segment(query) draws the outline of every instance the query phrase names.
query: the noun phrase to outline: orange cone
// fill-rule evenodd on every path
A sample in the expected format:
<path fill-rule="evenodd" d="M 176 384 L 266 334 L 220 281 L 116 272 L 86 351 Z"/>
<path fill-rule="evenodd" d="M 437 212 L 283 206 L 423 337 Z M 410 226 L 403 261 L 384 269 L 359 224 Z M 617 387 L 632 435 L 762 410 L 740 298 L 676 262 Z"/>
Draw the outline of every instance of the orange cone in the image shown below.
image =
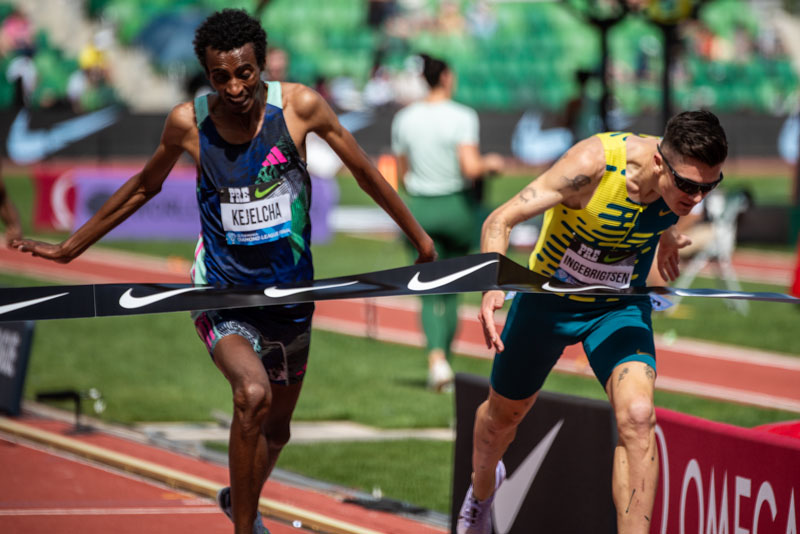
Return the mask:
<path fill-rule="evenodd" d="M 396 190 L 398 189 L 398 176 L 396 158 L 390 154 L 383 154 L 378 157 L 377 168 L 389 184 Z"/>

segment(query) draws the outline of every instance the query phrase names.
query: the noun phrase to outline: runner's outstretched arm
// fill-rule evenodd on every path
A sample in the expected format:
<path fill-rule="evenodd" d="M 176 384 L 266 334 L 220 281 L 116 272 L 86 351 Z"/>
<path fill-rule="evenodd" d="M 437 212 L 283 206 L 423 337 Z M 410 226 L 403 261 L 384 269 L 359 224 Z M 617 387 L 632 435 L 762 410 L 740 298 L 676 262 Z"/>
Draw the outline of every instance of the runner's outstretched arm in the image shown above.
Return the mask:
<path fill-rule="evenodd" d="M 161 186 L 183 151 L 190 146 L 188 142 L 191 135 L 193 117 L 191 104 L 182 104 L 173 109 L 166 121 L 160 142 L 155 152 L 145 165 L 142 171 L 133 176 L 115 192 L 87 222 L 61 243 L 55 244 L 22 238 L 12 240 L 11 244 L 12 248 L 61 263 L 67 263 L 81 254 L 89 247 L 125 220 L 161 190 Z"/>
<path fill-rule="evenodd" d="M 337 154 L 352 173 L 359 185 L 398 225 L 411 241 L 418 252 L 417 263 L 435 260 L 436 256 L 433 241 L 418 223 L 397 193 L 383 177 L 358 144 L 350 132 L 343 127 L 333 111 L 321 96 L 311 89 L 304 87 L 293 95 L 293 107 L 299 118 L 307 124 L 308 130 L 317 133 Z"/>
<path fill-rule="evenodd" d="M 595 138 L 589 138 L 572 147 L 562 158 L 513 197 L 491 213 L 483 224 L 481 240 L 481 251 L 505 254 L 508 248 L 510 232 L 516 224 L 535 216 L 560 203 L 564 203 L 572 207 L 580 207 L 589 200 L 605 169 L 605 155 L 600 141 Z M 504 291 L 495 290 L 484 293 L 478 319 L 482 324 L 486 347 L 501 352 L 505 349 L 494 322 L 494 312 L 504 305 Z"/>

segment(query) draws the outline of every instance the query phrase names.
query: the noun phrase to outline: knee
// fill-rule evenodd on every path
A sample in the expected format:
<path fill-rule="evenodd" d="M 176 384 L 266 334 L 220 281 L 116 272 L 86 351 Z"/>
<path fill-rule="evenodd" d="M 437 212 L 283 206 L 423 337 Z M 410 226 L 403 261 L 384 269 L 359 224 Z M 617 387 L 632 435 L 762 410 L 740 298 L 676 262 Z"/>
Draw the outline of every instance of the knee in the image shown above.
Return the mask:
<path fill-rule="evenodd" d="M 651 439 L 656 422 L 655 411 L 653 403 L 645 396 L 641 396 L 628 402 L 616 410 L 617 424 L 620 437 L 623 442 L 630 443 L 641 443 L 648 446 Z"/>
<path fill-rule="evenodd" d="M 268 385 L 257 382 L 247 382 L 234 388 L 233 397 L 234 409 L 239 416 L 240 420 L 245 427 L 250 427 L 259 428 L 266 417 L 271 404 L 271 392 Z"/>
<path fill-rule="evenodd" d="M 518 410 L 512 408 L 491 406 L 489 403 L 485 408 L 483 416 L 483 421 L 486 431 L 491 435 L 503 435 L 510 432 L 514 432 L 523 419 L 527 411 L 522 409 Z"/>

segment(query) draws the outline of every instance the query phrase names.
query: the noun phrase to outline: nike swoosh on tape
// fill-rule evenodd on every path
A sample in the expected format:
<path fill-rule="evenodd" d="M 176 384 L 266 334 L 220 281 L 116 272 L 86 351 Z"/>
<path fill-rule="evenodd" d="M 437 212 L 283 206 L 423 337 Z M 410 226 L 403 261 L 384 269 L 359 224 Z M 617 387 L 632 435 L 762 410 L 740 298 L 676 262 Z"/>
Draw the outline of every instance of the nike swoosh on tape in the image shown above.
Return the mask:
<path fill-rule="evenodd" d="M 144 307 L 152 304 L 175 296 L 181 294 L 193 291 L 203 290 L 208 289 L 205 287 L 191 287 L 167 291 L 142 297 L 136 297 L 132 295 L 133 288 L 129 288 L 119 299 L 119 305 L 124 308 L 129 309 L 135 309 Z"/>
<path fill-rule="evenodd" d="M 0 306 L 0 315 L 23 308 L 31 306 L 63 296 L 69 294 L 69 292 L 61 293 L 39 298 Z"/>
<path fill-rule="evenodd" d="M 509 476 L 497 490 L 492 508 L 495 531 L 499 534 L 507 534 L 513 526 L 519 511 L 540 468 L 564 422 L 563 418 L 556 424 L 528 455 L 511 476 Z"/>
<path fill-rule="evenodd" d="M 408 289 L 415 291 L 421 291 L 433 289 L 446 285 L 454 281 L 464 277 L 488 265 L 498 262 L 500 260 L 491 260 L 440 278 L 425 282 L 419 280 L 420 272 L 417 272 L 407 285 Z"/>
<path fill-rule="evenodd" d="M 264 292 L 265 296 L 272 298 L 279 298 L 305 292 L 314 291 L 325 289 L 348 286 L 358 283 L 358 281 L 350 281 L 350 282 L 320 286 L 307 287 L 297 288 L 281 289 L 274 286 L 265 289 Z"/>
<path fill-rule="evenodd" d="M 545 290 L 560 293 L 576 293 L 585 292 L 590 290 L 601 289 L 618 291 L 618 288 L 602 285 L 590 285 L 574 287 L 555 287 L 551 286 L 549 282 L 545 282 L 541 287 Z"/>
<path fill-rule="evenodd" d="M 268 188 L 266 190 L 262 191 L 258 189 L 255 190 L 255 197 L 258 199 L 262 198 L 267 195 L 273 190 L 281 184 L 279 183 L 275 183 L 277 184 L 274 184 Z"/>

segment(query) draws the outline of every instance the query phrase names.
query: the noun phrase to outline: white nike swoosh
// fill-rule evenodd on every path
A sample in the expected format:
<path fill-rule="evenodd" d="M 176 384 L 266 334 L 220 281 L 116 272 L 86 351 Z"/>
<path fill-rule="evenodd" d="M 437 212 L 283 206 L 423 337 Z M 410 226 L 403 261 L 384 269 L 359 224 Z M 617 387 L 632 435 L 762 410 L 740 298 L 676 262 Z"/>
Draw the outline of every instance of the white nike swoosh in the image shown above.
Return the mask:
<path fill-rule="evenodd" d="M 305 292 L 314 291 L 325 289 L 348 286 L 358 283 L 358 281 L 351 281 L 349 282 L 320 286 L 308 287 L 285 289 L 281 289 L 274 286 L 265 289 L 264 292 L 265 296 L 272 298 L 279 298 Z"/>
<path fill-rule="evenodd" d="M 29 129 L 30 117 L 26 109 L 20 110 L 11 125 L 6 143 L 9 157 L 17 163 L 22 164 L 34 163 L 60 150 L 70 144 L 76 142 L 108 127 L 116 122 L 119 114 L 118 109 L 114 106 L 111 106 L 83 115 L 63 120 L 54 124 L 47 128 L 35 129 Z"/>
<path fill-rule="evenodd" d="M 157 302 L 170 298 L 174 296 L 188 292 L 208 289 L 205 287 L 190 287 L 188 288 L 176 289 L 142 297 L 136 297 L 132 295 L 133 288 L 128 289 L 119 299 L 119 305 L 124 308 L 129 309 L 135 309 L 150 305 Z"/>
<path fill-rule="evenodd" d="M 494 527 L 497 534 L 507 534 L 512 528 L 520 509 L 528 494 L 530 488 L 564 421 L 563 419 L 556 424 L 528 455 L 524 461 L 519 465 L 512 475 L 507 478 L 497 490 L 492 506 Z"/>
<path fill-rule="evenodd" d="M 619 288 L 612 287 L 603 285 L 590 285 L 574 287 L 555 287 L 551 286 L 549 282 L 545 282 L 541 287 L 545 290 L 561 293 L 576 293 L 585 292 L 590 290 L 601 289 L 606 290 L 619 291 Z"/>
<path fill-rule="evenodd" d="M 23 308 L 27 307 L 43 302 L 64 296 L 65 295 L 69 294 L 69 292 L 62 293 L 45 297 L 24 301 L 16 303 L 0 306 L 0 315 Z"/>
<path fill-rule="evenodd" d="M 407 285 L 408 289 L 415 291 L 421 291 L 433 289 L 446 285 L 454 281 L 464 277 L 488 265 L 498 262 L 500 260 L 491 260 L 440 278 L 425 282 L 419 280 L 420 272 L 417 272 Z"/>

